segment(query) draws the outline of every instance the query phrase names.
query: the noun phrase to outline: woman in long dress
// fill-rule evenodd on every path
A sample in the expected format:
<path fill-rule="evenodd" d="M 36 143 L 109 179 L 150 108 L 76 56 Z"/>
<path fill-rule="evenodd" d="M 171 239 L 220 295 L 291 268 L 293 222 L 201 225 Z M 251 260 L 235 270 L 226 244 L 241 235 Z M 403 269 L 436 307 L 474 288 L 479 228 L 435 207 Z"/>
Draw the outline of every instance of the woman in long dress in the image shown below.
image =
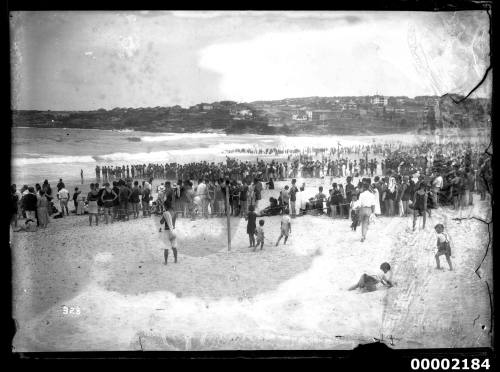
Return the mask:
<path fill-rule="evenodd" d="M 76 213 L 78 215 L 83 215 L 84 213 L 84 199 L 81 192 L 78 192 L 76 199 L 77 204 Z"/>
<path fill-rule="evenodd" d="M 44 190 L 40 190 L 40 197 L 38 198 L 37 205 L 37 211 L 39 226 L 42 228 L 46 228 L 48 224 L 49 217 L 48 210 L 49 203 Z"/>

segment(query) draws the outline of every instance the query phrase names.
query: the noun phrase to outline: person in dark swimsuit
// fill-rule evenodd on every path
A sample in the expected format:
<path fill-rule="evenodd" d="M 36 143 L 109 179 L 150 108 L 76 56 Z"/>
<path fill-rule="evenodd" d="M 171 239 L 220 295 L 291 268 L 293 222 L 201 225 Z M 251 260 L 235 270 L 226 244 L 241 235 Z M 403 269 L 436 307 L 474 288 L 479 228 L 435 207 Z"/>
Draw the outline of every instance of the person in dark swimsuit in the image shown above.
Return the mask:
<path fill-rule="evenodd" d="M 247 227 L 247 233 L 249 236 L 249 240 L 250 246 L 248 247 L 255 247 L 255 239 L 256 221 L 257 215 L 254 210 L 255 210 L 255 206 L 251 205 L 249 207 L 249 212 L 246 218 L 247 222 L 248 220 Z"/>
<path fill-rule="evenodd" d="M 118 195 L 114 192 L 109 183 L 104 183 L 105 188 L 101 195 L 101 200 L 103 204 L 104 208 L 105 223 L 108 224 L 108 214 L 111 218 L 111 223 L 113 223 L 113 208 L 114 202 Z"/>
<path fill-rule="evenodd" d="M 414 200 L 413 207 L 414 212 L 413 223 L 413 231 L 415 231 L 418 216 L 423 216 L 423 228 L 425 229 L 427 206 L 428 193 L 425 190 L 425 183 L 419 183 L 419 189 L 415 192 L 413 200 Z"/>

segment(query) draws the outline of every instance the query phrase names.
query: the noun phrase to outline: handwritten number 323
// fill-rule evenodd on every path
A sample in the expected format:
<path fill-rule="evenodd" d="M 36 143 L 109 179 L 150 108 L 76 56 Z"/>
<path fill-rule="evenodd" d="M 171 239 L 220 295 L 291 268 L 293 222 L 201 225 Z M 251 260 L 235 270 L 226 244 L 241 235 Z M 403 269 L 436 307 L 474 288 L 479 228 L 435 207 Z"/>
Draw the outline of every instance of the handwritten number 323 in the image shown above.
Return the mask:
<path fill-rule="evenodd" d="M 63 306 L 63 314 L 66 315 L 70 314 L 73 315 L 80 315 L 80 308 L 78 307 L 73 307 Z"/>

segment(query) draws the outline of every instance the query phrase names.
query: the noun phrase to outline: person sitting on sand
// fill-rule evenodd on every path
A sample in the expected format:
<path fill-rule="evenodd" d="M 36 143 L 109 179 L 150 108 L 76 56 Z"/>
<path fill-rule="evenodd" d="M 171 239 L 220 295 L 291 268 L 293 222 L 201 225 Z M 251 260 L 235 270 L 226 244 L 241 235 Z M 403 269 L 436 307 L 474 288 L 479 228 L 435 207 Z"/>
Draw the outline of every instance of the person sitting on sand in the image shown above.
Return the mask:
<path fill-rule="evenodd" d="M 276 243 L 276 246 L 278 246 L 280 241 L 283 236 L 284 238 L 284 244 L 286 245 L 287 240 L 289 236 L 291 233 L 291 218 L 288 213 L 284 213 L 281 220 L 280 233 L 280 235 Z"/>
<path fill-rule="evenodd" d="M 19 226 L 16 230 L 12 230 L 15 232 L 19 232 L 21 231 L 28 232 L 36 232 L 37 230 L 37 222 L 30 218 L 29 218 L 25 221 L 24 225 Z"/>
<path fill-rule="evenodd" d="M 435 254 L 435 258 L 438 270 L 441 270 L 440 263 L 440 256 L 445 255 L 450 271 L 454 269 L 450 258 L 451 256 L 451 250 L 450 243 L 448 235 L 444 231 L 444 227 L 442 224 L 438 224 L 434 227 L 437 234 L 437 253 Z"/>
<path fill-rule="evenodd" d="M 380 269 L 377 273 L 373 274 L 368 274 L 366 273 L 362 274 L 358 282 L 354 285 L 348 288 L 349 291 L 359 288 L 363 291 L 367 292 L 376 291 L 378 283 L 384 286 L 390 288 L 395 284 L 392 281 L 392 273 L 390 263 L 385 262 L 380 265 Z"/>
<path fill-rule="evenodd" d="M 256 229 L 255 234 L 257 237 L 257 243 L 255 247 L 254 245 L 254 250 L 253 250 L 254 252 L 259 244 L 260 244 L 260 250 L 264 249 L 263 248 L 264 242 L 265 237 L 263 228 L 264 224 L 265 221 L 262 219 L 260 220 L 259 221 L 259 225 Z"/>
<path fill-rule="evenodd" d="M 174 256 L 174 263 L 177 263 L 177 239 L 175 231 L 175 222 L 176 216 L 173 210 L 172 204 L 167 200 L 164 205 L 164 211 L 162 215 L 162 219 L 160 223 L 164 222 L 165 226 L 164 228 L 165 232 Z M 164 251 L 164 264 L 167 265 L 169 252 L 167 246 L 165 246 Z"/>

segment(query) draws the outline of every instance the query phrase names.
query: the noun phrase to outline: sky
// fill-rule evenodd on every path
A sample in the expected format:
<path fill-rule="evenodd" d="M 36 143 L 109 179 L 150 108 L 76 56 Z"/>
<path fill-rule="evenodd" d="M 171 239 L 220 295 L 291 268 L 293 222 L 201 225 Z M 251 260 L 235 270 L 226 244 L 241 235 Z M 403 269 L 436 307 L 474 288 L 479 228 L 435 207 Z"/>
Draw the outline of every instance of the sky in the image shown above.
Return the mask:
<path fill-rule="evenodd" d="M 419 95 L 466 94 L 478 83 L 489 65 L 489 19 L 486 12 L 234 12 L 153 11 L 117 12 L 113 11 L 51 12 L 14 12 L 10 14 L 12 103 L 13 109 L 62 110 L 90 110 L 123 107 L 190 106 L 198 103 L 228 100 L 242 102 L 316 96 L 401 95 L 412 97 Z M 491 95 L 491 74 L 474 96 L 487 97 Z"/>

